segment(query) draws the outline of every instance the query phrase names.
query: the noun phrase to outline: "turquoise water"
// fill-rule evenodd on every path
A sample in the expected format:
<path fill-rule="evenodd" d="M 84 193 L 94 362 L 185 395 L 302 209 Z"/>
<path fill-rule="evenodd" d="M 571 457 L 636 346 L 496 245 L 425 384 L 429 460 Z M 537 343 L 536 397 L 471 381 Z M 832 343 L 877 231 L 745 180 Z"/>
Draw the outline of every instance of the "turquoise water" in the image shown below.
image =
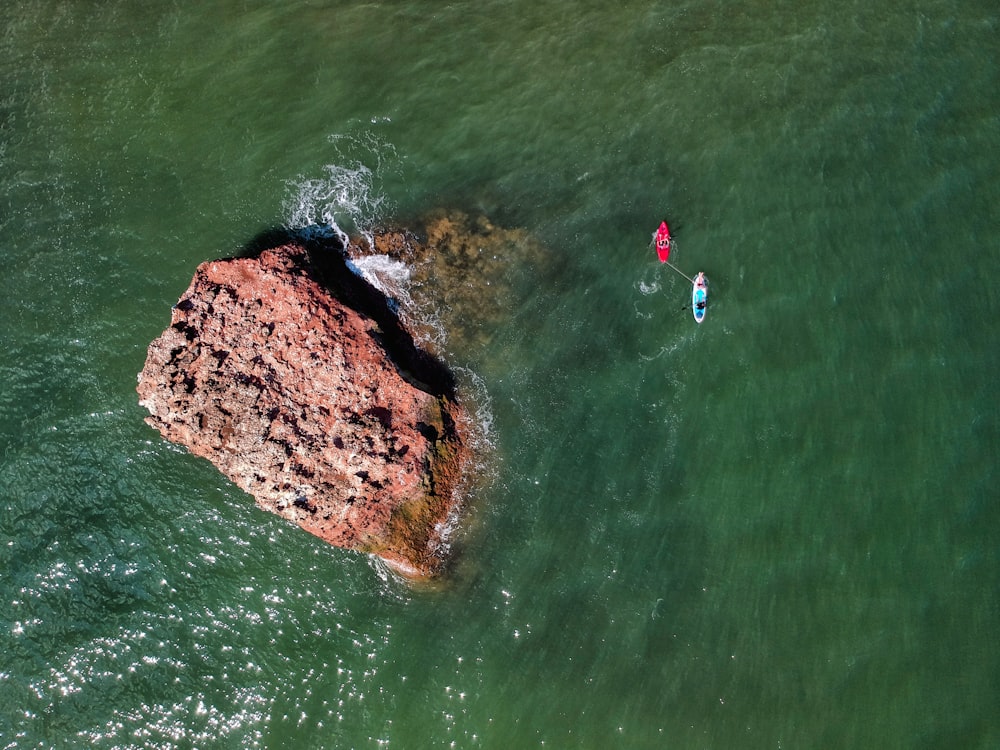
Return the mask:
<path fill-rule="evenodd" d="M 0 747 L 989 748 L 1000 746 L 998 436 L 998 221 L 1000 133 L 996 4 L 983 2 L 799 3 L 421 3 L 71 2 L 12 0 L 0 12 L 0 250 L 5 261 L 0 309 Z M 199 262 L 235 253 L 261 231 L 312 215 L 356 231 L 441 207 L 463 209 L 530 232 L 549 249 L 551 265 L 523 268 L 508 318 L 486 331 L 486 344 L 448 352 L 488 409 L 491 475 L 470 501 L 455 577 L 432 591 L 405 587 L 364 556 L 333 549 L 262 512 L 207 464 L 159 440 L 136 403 L 135 375 Z M 712 284 L 707 321 L 691 321 L 689 283 L 658 263 L 646 244 L 662 217 L 675 229 L 674 262 L 689 275 L 703 269 Z"/>

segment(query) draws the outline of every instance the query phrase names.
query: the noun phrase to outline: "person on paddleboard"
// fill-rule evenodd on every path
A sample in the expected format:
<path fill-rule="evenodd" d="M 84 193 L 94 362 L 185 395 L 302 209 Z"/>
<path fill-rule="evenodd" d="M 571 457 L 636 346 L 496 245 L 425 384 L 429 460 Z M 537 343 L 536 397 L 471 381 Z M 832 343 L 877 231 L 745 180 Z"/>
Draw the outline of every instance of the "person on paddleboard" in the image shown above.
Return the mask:
<path fill-rule="evenodd" d="M 704 320 L 707 304 L 707 280 L 704 275 L 704 272 L 699 272 L 693 280 L 692 303 L 692 311 L 696 322 L 700 324 Z"/>

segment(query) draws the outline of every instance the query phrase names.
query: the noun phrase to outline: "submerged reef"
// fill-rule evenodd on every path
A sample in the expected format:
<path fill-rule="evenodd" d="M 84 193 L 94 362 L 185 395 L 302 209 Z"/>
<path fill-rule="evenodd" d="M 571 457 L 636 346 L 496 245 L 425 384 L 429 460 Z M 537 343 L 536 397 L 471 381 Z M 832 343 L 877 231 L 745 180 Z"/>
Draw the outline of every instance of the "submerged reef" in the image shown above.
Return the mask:
<path fill-rule="evenodd" d="M 424 316 L 418 315 L 409 323 L 424 342 L 434 349 L 441 335 L 449 341 L 448 349 L 473 357 L 489 345 L 491 332 L 509 316 L 519 294 L 518 287 L 528 278 L 551 270 L 551 254 L 535 237 L 525 230 L 498 226 L 484 216 L 472 216 L 463 212 L 438 210 L 414 222 L 417 230 L 389 228 L 375 234 L 371 243 L 354 240 L 346 250 L 354 259 L 375 254 L 399 260 L 408 267 L 407 293 L 416 311 L 434 311 L 432 332 Z"/>

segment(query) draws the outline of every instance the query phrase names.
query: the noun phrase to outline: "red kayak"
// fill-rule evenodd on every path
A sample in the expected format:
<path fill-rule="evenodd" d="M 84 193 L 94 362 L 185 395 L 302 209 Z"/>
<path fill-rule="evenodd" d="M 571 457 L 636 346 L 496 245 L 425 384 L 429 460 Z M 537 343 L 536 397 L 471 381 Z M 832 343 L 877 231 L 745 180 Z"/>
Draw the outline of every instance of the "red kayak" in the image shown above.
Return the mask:
<path fill-rule="evenodd" d="M 660 225 L 656 233 L 655 238 L 656 249 L 660 262 L 664 263 L 668 261 L 671 248 L 671 239 L 669 227 L 664 220 Z"/>

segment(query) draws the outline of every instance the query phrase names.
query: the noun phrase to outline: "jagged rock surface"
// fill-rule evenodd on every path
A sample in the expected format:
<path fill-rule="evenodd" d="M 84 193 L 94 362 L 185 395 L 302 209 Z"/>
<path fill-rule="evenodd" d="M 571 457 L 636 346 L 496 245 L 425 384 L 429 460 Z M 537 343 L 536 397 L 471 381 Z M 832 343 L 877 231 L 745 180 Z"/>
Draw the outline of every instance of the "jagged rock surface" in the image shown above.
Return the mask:
<path fill-rule="evenodd" d="M 293 243 L 261 252 L 257 257 L 213 261 L 200 265 L 190 286 L 173 309 L 170 326 L 151 345 L 137 386 L 141 404 L 151 413 L 145 420 L 166 438 L 206 458 L 265 509 L 278 514 L 332 544 L 379 555 L 406 575 L 421 577 L 438 573 L 448 553 L 444 530 L 459 508 L 459 487 L 468 452 L 461 433 L 466 418 L 454 395 L 454 383 L 444 366 L 416 348 L 380 295 L 344 270 L 340 255 L 329 247 L 318 251 Z"/>

